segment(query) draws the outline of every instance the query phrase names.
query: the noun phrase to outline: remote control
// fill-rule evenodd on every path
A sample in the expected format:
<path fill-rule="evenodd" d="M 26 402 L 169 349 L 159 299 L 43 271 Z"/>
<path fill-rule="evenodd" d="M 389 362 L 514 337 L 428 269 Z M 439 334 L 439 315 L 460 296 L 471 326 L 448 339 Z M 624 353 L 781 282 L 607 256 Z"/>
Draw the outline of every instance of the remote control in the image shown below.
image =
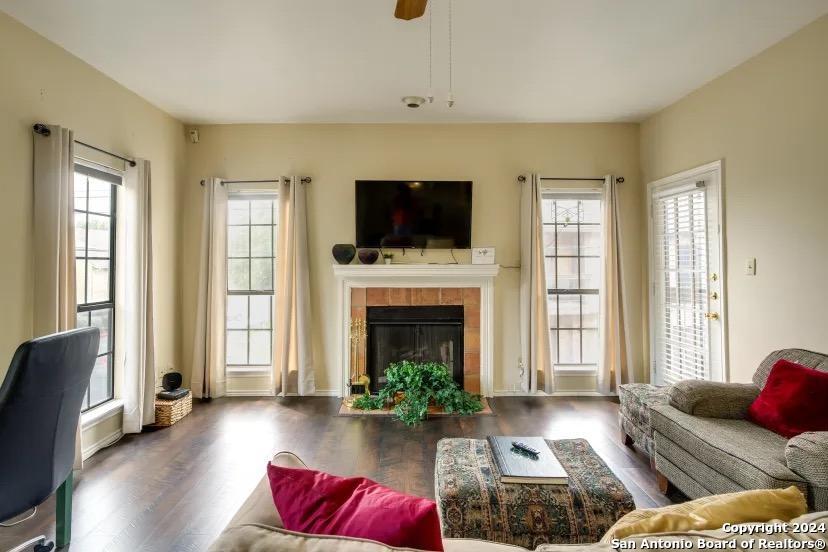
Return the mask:
<path fill-rule="evenodd" d="M 513 441 L 512 446 L 518 449 L 534 456 L 539 456 L 540 451 L 529 446 L 521 442 L 517 441 Z"/>

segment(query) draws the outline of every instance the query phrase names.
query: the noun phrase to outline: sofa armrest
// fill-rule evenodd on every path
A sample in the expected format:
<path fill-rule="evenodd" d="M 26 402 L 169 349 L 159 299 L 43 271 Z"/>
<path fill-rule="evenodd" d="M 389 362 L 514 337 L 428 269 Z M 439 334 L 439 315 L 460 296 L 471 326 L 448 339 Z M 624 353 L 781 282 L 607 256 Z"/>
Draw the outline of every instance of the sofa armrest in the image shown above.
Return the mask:
<path fill-rule="evenodd" d="M 787 443 L 785 449 L 785 455 L 787 466 L 794 472 L 816 486 L 828 488 L 828 430 L 819 432 L 806 432 L 792 438 Z"/>
<path fill-rule="evenodd" d="M 759 394 L 759 388 L 753 384 L 743 384 L 715 382 L 700 380 L 683 380 L 673 385 L 669 391 L 670 405 L 688 414 L 701 417 L 735 419 L 746 419 L 747 409 Z"/>

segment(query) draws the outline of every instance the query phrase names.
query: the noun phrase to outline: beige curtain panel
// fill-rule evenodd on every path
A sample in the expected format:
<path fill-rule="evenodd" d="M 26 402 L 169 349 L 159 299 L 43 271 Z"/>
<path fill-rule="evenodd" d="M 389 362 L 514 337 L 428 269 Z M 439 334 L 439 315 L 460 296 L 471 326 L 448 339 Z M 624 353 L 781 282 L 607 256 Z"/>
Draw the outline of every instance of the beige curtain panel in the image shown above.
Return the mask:
<path fill-rule="evenodd" d="M 283 395 L 306 395 L 315 393 L 314 371 L 311 344 L 312 326 L 310 302 L 306 204 L 305 186 L 300 177 L 281 178 L 278 191 L 279 219 L 275 265 L 275 286 L 273 348 L 275 393 Z"/>
<path fill-rule="evenodd" d="M 153 304 L 152 227 L 151 200 L 151 172 L 149 160 L 136 160 L 136 166 L 127 168 L 124 180 L 123 196 L 125 245 L 123 258 L 125 282 L 124 289 L 124 372 L 122 394 L 124 404 L 123 433 L 140 433 L 143 426 L 155 422 L 154 402 L 155 386 Z"/>
<path fill-rule="evenodd" d="M 521 228 L 520 322 L 522 374 L 521 385 L 524 392 L 544 391 L 550 394 L 554 388 L 554 375 L 552 371 L 550 334 L 548 321 L 547 294 L 543 240 L 542 199 L 539 175 L 533 175 L 521 184 Z"/>
<path fill-rule="evenodd" d="M 50 134 L 46 136 L 34 132 L 33 164 L 34 290 L 34 305 L 33 322 L 34 336 L 38 337 L 76 328 L 76 309 L 74 213 L 74 144 L 72 131 L 59 126 L 49 125 Z M 77 432 L 74 469 L 82 468 L 82 448 L 80 425 Z"/>
<path fill-rule="evenodd" d="M 225 339 L 227 211 L 227 191 L 219 178 L 209 178 L 204 181 L 203 192 L 203 211 L 199 269 L 199 277 L 191 386 L 194 398 L 207 398 L 218 397 L 224 395 Z"/>
<path fill-rule="evenodd" d="M 632 369 L 630 357 L 628 328 L 626 318 L 626 308 L 621 260 L 621 240 L 619 216 L 618 186 L 614 176 L 605 177 L 603 204 L 604 252 L 604 267 L 601 312 L 602 353 L 598 376 L 598 391 L 605 394 L 616 393 L 619 385 L 632 381 Z"/>

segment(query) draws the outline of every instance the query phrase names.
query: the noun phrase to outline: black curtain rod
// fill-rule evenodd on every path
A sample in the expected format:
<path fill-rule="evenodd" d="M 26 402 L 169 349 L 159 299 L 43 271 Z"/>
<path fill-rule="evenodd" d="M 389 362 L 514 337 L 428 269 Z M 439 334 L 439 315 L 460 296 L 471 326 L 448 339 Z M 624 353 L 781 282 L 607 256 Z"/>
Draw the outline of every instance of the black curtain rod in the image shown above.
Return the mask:
<path fill-rule="evenodd" d="M 221 185 L 228 184 L 235 184 L 258 183 L 277 183 L 281 182 L 281 179 L 264 179 L 262 180 L 221 180 Z M 303 183 L 308 184 L 312 182 L 311 177 L 303 177 L 299 180 Z M 201 180 L 199 184 L 203 186 L 205 184 L 205 180 Z"/>
<path fill-rule="evenodd" d="M 74 140 L 75 143 L 105 154 L 123 161 L 127 163 L 132 167 L 136 167 L 136 162 L 132 159 L 120 155 L 97 147 L 78 140 Z M 49 128 L 44 124 L 38 123 L 33 125 L 33 131 L 38 134 L 45 136 L 50 136 L 51 132 Z"/>
<path fill-rule="evenodd" d="M 566 181 L 597 181 L 604 182 L 606 178 L 573 177 L 575 178 L 553 177 L 541 177 L 541 180 Z M 518 182 L 526 182 L 526 175 L 518 175 Z M 617 183 L 624 183 L 624 177 L 617 177 L 616 180 Z"/>

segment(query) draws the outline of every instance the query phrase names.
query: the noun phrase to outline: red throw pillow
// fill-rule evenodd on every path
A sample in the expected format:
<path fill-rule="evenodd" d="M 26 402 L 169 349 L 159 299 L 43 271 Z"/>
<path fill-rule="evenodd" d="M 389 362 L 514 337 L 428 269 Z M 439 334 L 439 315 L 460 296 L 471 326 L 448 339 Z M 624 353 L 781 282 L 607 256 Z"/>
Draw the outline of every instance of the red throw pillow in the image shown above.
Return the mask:
<path fill-rule="evenodd" d="M 828 396 L 828 373 L 823 372 L 782 359 L 775 363 L 763 389 L 748 409 L 748 417 L 755 423 L 788 438 L 810 431 L 828 431 L 828 411 L 825 407 L 825 401 Z"/>
<path fill-rule="evenodd" d="M 366 478 L 344 478 L 313 470 L 281 467 L 268 464 L 267 470 L 274 502 L 286 529 L 303 533 L 352 537 L 374 540 L 391 546 L 433 551 L 442 551 L 441 529 L 435 503 L 430 500 L 411 496 L 392 490 Z"/>

